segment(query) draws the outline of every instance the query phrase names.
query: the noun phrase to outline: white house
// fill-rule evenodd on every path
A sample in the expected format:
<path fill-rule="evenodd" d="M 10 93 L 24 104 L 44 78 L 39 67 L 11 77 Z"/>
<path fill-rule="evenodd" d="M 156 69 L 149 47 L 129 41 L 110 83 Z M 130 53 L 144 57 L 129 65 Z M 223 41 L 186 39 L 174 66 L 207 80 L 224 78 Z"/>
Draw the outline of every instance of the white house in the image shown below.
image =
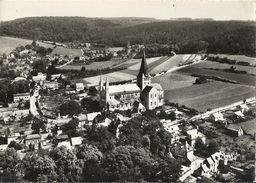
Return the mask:
<path fill-rule="evenodd" d="M 17 93 L 19 94 L 14 94 L 13 102 L 17 102 L 26 101 L 30 99 L 30 93 Z"/>
<path fill-rule="evenodd" d="M 209 120 L 210 119 L 216 122 L 219 121 L 223 121 L 224 119 L 223 114 L 219 112 L 217 112 L 212 114 L 209 116 Z"/>
<path fill-rule="evenodd" d="M 79 91 L 84 90 L 84 84 L 82 83 L 76 83 L 76 91 Z"/>

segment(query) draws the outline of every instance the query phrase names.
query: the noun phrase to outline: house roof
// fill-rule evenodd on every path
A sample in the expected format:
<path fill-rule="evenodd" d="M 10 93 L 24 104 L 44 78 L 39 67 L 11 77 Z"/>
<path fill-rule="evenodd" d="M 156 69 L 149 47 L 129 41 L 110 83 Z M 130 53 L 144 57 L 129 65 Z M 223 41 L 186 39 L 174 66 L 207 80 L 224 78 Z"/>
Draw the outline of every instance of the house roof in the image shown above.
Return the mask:
<path fill-rule="evenodd" d="M 149 93 L 153 88 L 153 86 L 151 86 L 147 85 L 143 90 L 143 93 Z"/>
<path fill-rule="evenodd" d="M 71 140 L 71 145 L 73 146 L 77 145 L 81 145 L 82 144 L 83 138 L 81 137 L 72 137 Z"/>
<path fill-rule="evenodd" d="M 88 121 L 93 121 L 96 116 L 101 115 L 101 112 L 95 112 L 91 113 L 88 113 L 87 116 Z"/>
<path fill-rule="evenodd" d="M 238 131 L 242 128 L 241 127 L 233 124 L 231 124 L 227 126 L 227 129 L 233 131 Z"/>
<path fill-rule="evenodd" d="M 109 88 L 109 94 L 120 93 L 132 93 L 139 92 L 141 91 L 137 84 L 133 84 L 135 83 L 131 84 L 117 85 L 110 85 Z"/>
<path fill-rule="evenodd" d="M 27 135 L 26 140 L 40 139 L 42 137 L 38 134 L 34 134 L 30 135 Z"/>
<path fill-rule="evenodd" d="M 233 113 L 236 115 L 236 116 L 244 118 L 244 114 L 240 111 L 237 111 Z"/>
<path fill-rule="evenodd" d="M 13 97 L 24 96 L 30 96 L 30 93 L 18 93 L 13 95 L 15 96 Z"/>
<path fill-rule="evenodd" d="M 217 117 L 223 117 L 223 114 L 219 112 L 215 113 L 213 113 L 212 116 Z"/>

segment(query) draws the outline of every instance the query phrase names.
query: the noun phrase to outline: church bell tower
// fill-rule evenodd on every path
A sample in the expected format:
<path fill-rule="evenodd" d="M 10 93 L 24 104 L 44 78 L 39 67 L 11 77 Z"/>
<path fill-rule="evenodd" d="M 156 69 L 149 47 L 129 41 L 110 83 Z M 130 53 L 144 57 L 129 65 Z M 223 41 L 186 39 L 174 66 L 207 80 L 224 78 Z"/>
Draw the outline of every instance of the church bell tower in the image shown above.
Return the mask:
<path fill-rule="evenodd" d="M 147 85 L 151 85 L 151 78 L 149 73 L 148 72 L 148 68 L 146 60 L 145 52 L 143 52 L 142 60 L 141 62 L 141 66 L 139 72 L 139 74 L 137 76 L 137 84 L 142 91 Z"/>

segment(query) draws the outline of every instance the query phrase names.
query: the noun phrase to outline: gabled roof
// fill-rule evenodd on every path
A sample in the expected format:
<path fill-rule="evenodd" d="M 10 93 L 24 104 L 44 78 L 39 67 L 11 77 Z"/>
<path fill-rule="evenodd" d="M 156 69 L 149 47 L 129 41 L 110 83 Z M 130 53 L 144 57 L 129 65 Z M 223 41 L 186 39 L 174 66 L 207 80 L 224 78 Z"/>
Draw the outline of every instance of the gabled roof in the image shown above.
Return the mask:
<path fill-rule="evenodd" d="M 141 65 L 138 76 L 143 76 L 141 75 L 148 76 L 149 76 L 147 62 L 146 61 L 145 52 L 143 52 L 142 61 L 141 60 Z"/>

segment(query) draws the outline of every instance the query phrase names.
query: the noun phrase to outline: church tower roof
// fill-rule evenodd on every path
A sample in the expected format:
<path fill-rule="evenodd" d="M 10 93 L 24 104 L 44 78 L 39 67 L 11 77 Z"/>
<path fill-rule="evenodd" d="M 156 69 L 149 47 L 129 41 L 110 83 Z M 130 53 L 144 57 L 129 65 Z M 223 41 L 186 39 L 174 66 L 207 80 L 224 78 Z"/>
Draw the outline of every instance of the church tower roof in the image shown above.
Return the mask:
<path fill-rule="evenodd" d="M 148 76 L 149 76 L 148 70 L 148 66 L 146 60 L 145 52 L 144 50 L 142 58 L 141 65 L 138 76 L 143 76 L 141 75 Z"/>

